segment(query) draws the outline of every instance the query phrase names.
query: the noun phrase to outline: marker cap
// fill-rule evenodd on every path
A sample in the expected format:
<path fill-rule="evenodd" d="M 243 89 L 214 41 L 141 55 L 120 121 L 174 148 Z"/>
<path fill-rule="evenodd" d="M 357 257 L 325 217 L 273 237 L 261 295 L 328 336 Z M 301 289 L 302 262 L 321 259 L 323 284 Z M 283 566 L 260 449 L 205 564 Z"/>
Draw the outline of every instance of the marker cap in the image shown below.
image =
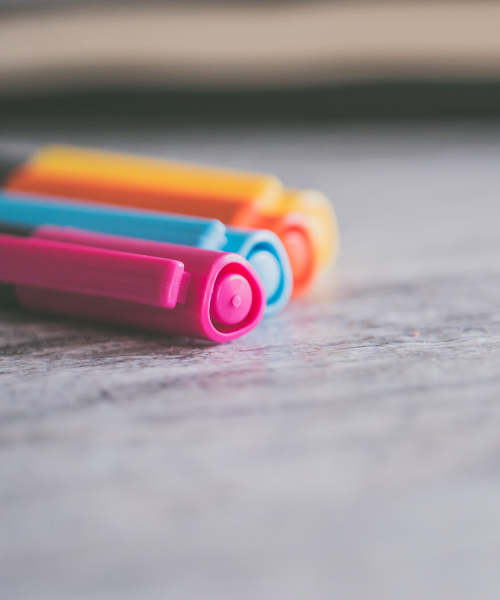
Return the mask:
<path fill-rule="evenodd" d="M 38 238 L 73 242 L 77 244 L 110 249 L 142 255 L 166 258 L 183 263 L 186 272 L 191 275 L 185 295 L 174 309 L 169 310 L 152 306 L 144 306 L 139 309 L 135 303 L 95 298 L 78 294 L 48 291 L 38 288 L 18 287 L 18 296 L 25 305 L 36 309 L 124 324 L 180 335 L 207 339 L 219 342 L 230 341 L 252 330 L 261 320 L 264 312 L 266 301 L 263 285 L 252 266 L 240 255 L 206 250 L 186 246 L 149 241 L 48 226 L 34 229 L 33 235 Z M 232 298 L 240 294 L 241 304 L 228 311 L 214 309 L 214 304 L 219 298 Z M 239 288 L 232 287 L 235 280 L 244 281 Z"/>
<path fill-rule="evenodd" d="M 296 297 L 304 294 L 309 290 L 315 278 L 317 271 L 316 257 L 313 248 L 312 231 L 308 226 L 306 217 L 298 212 L 285 214 L 262 214 L 252 223 L 253 227 L 270 230 L 278 236 L 284 246 L 290 262 L 293 279 L 292 297 Z"/>
<path fill-rule="evenodd" d="M 308 227 L 311 231 L 311 239 L 318 267 L 323 270 L 328 268 L 335 260 L 339 252 L 340 240 L 337 218 L 331 202 L 321 191 L 313 190 L 285 189 L 275 209 L 282 214 L 298 212 L 306 216 Z"/>

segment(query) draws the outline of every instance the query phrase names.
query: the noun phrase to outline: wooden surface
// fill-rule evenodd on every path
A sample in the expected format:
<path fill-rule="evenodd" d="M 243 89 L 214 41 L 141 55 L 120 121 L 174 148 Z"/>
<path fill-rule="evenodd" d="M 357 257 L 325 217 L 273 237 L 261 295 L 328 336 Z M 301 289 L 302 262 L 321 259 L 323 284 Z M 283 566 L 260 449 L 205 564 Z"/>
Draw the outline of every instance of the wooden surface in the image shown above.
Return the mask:
<path fill-rule="evenodd" d="M 188 132 L 132 131 L 29 132 L 5 130 L 3 140 L 73 141 L 274 172 L 290 184 L 321 187 L 335 202 L 343 236 L 342 258 L 337 268 L 310 298 L 296 302 L 243 339 L 222 346 L 5 310 L 0 313 L 0 597 L 11 600 L 155 600 L 159 598 L 218 600 L 498 599 L 500 586 L 500 235 L 500 126 L 463 124 L 420 126 Z"/>

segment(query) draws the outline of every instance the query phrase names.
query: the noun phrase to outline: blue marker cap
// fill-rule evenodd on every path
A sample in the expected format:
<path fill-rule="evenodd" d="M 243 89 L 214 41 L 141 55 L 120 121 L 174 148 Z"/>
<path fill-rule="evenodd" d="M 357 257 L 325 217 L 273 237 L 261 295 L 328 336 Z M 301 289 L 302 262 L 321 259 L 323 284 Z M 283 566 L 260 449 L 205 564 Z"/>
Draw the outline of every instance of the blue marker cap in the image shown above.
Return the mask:
<path fill-rule="evenodd" d="M 226 235 L 227 243 L 221 250 L 240 254 L 248 260 L 262 280 L 267 295 L 267 305 L 265 311 L 265 317 L 275 314 L 284 308 L 290 299 L 293 285 L 293 278 L 289 259 L 283 244 L 275 234 L 267 230 L 250 230 L 232 227 L 227 227 Z"/>
<path fill-rule="evenodd" d="M 62 226 L 69 226 L 96 232 L 192 246 L 212 250 L 220 250 L 226 242 L 225 227 L 219 220 L 175 215 L 148 210 L 111 208 L 97 203 L 81 202 L 55 199 L 50 197 L 29 195 L 0 191 L 0 220 L 13 222 L 34 227 L 47 224 Z"/>

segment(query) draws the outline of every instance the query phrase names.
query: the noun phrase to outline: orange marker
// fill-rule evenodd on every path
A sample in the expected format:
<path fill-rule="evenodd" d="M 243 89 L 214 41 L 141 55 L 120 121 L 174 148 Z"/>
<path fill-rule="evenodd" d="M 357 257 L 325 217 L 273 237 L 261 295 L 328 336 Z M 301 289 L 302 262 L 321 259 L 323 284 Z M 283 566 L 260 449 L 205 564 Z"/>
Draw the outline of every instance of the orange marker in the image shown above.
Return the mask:
<path fill-rule="evenodd" d="M 308 290 L 320 269 L 329 263 L 338 239 L 334 214 L 326 197 L 318 202 L 319 193 L 285 190 L 279 179 L 271 175 L 250 173 L 150 158 L 65 146 L 46 146 L 29 157 L 16 161 L 0 160 L 0 178 L 3 170 L 3 186 L 10 190 L 25 191 L 133 207 L 218 219 L 228 225 L 272 230 L 279 236 L 288 252 L 294 277 L 293 295 L 298 296 Z"/>

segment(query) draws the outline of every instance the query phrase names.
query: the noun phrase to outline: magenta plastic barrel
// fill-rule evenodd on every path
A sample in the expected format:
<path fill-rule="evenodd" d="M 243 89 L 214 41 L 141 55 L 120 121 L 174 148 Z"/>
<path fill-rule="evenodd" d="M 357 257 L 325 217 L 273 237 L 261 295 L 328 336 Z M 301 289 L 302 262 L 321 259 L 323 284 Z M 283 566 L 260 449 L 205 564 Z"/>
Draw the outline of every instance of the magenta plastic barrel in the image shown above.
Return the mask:
<path fill-rule="evenodd" d="M 134 326 L 173 334 L 224 342 L 240 337 L 253 329 L 262 319 L 266 303 L 264 287 L 251 265 L 239 255 L 207 250 L 186 246 L 100 234 L 69 228 L 42 226 L 32 232 L 33 237 L 169 259 L 183 263 L 185 272 L 191 276 L 179 294 L 178 304 L 172 309 L 142 305 L 132 302 L 26 286 L 17 286 L 19 300 L 28 308 Z"/>

